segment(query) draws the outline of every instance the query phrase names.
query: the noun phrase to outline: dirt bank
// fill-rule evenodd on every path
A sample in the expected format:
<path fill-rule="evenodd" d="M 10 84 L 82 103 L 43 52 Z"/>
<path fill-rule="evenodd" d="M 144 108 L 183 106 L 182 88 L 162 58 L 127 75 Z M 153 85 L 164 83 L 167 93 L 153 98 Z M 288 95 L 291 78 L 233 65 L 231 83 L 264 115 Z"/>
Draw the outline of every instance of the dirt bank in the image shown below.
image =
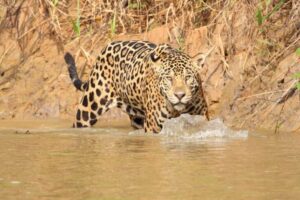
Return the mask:
<path fill-rule="evenodd" d="M 215 117 L 221 117 L 228 125 L 237 128 L 260 129 L 286 131 L 300 131 L 300 91 L 294 88 L 298 80 L 294 76 L 300 70 L 300 57 L 295 53 L 300 44 L 299 38 L 300 16 L 299 12 L 300 6 L 298 1 L 285 1 L 281 5 L 279 0 L 266 5 L 258 1 L 240 1 L 236 2 L 226 1 L 222 4 L 211 1 L 205 5 L 199 5 L 193 1 L 186 3 L 179 1 L 155 1 L 155 13 L 147 7 L 146 3 L 140 8 L 131 8 L 130 4 L 121 8 L 114 8 L 111 13 L 125 12 L 115 17 L 117 23 L 111 20 L 111 15 L 105 15 L 99 11 L 91 18 L 85 17 L 84 13 L 89 7 L 88 3 L 82 5 L 81 22 L 81 34 L 77 35 L 72 23 L 68 23 L 69 18 L 76 19 L 76 5 L 66 1 L 62 1 L 55 7 L 46 3 L 39 6 L 32 6 L 34 1 L 19 1 L 15 4 L 6 4 L 0 5 L 0 21 L 1 25 L 0 50 L 0 119 L 39 119 L 52 118 L 73 119 L 76 106 L 80 99 L 81 93 L 75 90 L 69 79 L 66 66 L 63 59 L 64 52 L 69 51 L 76 55 L 79 71 L 83 79 L 87 78 L 94 59 L 104 45 L 113 40 L 141 39 L 159 43 L 168 43 L 192 55 L 213 49 L 202 71 L 205 91 L 210 107 L 210 113 Z M 118 110 L 114 110 L 103 117 L 113 117 L 122 118 L 127 116 Z M 148 9 L 148 17 L 137 18 L 146 14 L 141 12 Z M 127 20 L 128 15 L 134 18 L 131 25 Z M 108 4 L 104 6 L 99 8 L 108 9 Z"/>

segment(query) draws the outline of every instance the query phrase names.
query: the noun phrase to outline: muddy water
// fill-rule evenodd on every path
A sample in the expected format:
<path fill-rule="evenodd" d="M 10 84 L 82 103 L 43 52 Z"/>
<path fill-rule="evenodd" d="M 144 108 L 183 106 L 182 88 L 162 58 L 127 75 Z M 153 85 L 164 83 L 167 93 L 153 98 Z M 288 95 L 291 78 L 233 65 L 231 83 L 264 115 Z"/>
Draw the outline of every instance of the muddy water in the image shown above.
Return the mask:
<path fill-rule="evenodd" d="M 233 131 L 225 127 L 220 121 L 206 122 L 186 118 L 170 122 L 163 131 L 162 135 L 145 135 L 139 132 L 133 132 L 126 123 L 118 123 L 111 128 L 105 126 L 91 129 L 79 130 L 68 129 L 68 123 L 54 121 L 40 122 L 1 122 L 0 135 L 0 200 L 6 200 L 28 199 L 33 200 L 49 199 L 96 200 L 141 200 L 225 199 L 257 199 L 300 199 L 300 136 L 296 134 L 285 134 L 279 135 L 256 133 L 249 133 L 245 131 Z M 201 131 L 197 123 L 202 123 Z"/>

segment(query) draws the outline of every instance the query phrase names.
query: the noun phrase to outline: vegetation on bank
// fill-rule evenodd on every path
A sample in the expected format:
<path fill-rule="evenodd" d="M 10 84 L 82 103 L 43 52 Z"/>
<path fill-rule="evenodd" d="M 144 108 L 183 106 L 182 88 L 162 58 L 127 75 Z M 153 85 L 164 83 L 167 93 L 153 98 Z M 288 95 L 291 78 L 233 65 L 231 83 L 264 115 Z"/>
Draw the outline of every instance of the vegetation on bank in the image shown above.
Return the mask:
<path fill-rule="evenodd" d="M 184 51 L 197 53 L 195 47 L 192 51 L 188 42 L 193 30 L 205 30 L 205 42 L 202 46 L 215 47 L 211 58 L 208 62 L 207 74 L 203 74 L 204 83 L 214 115 L 224 115 L 225 120 L 229 120 L 236 127 L 252 126 L 257 127 L 263 121 L 273 127 L 289 127 L 289 122 L 294 124 L 292 130 L 300 130 L 300 121 L 292 120 L 288 116 L 299 115 L 300 110 L 296 96 L 299 92 L 299 58 L 293 57 L 299 54 L 300 40 L 300 2 L 296 0 L 244 0 L 240 1 L 232 0 L 114 0 L 78 0 L 74 1 L 64 0 L 18 0 L 14 1 L 4 0 L 0 5 L 0 33 L 5 39 L 1 41 L 0 50 L 0 95 L 13 98 L 13 89 L 18 86 L 10 83 L 21 80 L 24 69 L 41 50 L 46 41 L 50 40 L 54 42 L 60 55 L 73 44 L 76 57 L 81 57 L 89 67 L 93 58 L 93 50 L 97 49 L 100 41 L 113 40 L 121 35 L 127 35 L 140 34 L 152 31 L 163 26 L 167 27 L 168 42 Z M 26 110 L 32 110 L 32 105 L 27 102 L 26 98 L 16 104 L 10 115 L 4 115 L 0 118 L 12 118 L 20 112 L 19 107 L 26 102 Z M 15 51 L 19 52 L 17 62 L 9 62 Z M 55 79 L 55 74 L 49 71 L 49 77 L 44 84 L 51 78 Z M 286 101 L 290 101 L 289 106 L 285 105 Z M 0 99 L 0 106 L 5 101 Z M 237 67 L 237 59 L 241 60 Z M 85 71 L 83 67 L 81 74 Z M 3 106 L 4 114 L 6 108 Z"/>

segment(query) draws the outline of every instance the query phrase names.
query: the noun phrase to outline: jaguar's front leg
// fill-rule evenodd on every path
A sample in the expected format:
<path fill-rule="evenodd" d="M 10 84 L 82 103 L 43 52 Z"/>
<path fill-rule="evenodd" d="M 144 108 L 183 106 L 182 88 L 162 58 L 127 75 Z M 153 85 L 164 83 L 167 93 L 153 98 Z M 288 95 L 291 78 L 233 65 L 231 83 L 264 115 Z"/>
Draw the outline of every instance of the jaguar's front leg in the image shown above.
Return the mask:
<path fill-rule="evenodd" d="M 161 131 L 162 127 L 162 126 L 153 115 L 147 115 L 146 120 L 145 118 L 144 129 L 146 133 L 159 133 Z"/>
<path fill-rule="evenodd" d="M 162 130 L 164 122 L 165 122 L 167 118 L 164 116 L 163 115 L 161 110 L 156 110 L 154 111 L 148 111 L 146 114 L 146 116 L 144 124 L 144 129 L 146 133 L 158 133 Z"/>

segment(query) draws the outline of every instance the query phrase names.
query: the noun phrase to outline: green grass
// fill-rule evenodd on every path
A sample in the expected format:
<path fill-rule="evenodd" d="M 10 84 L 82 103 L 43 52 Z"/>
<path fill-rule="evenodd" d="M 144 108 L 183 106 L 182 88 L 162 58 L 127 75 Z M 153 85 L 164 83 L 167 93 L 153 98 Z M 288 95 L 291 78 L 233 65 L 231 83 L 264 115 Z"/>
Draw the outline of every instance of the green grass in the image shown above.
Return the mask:
<path fill-rule="evenodd" d="M 115 11 L 114 14 L 112 18 L 109 23 L 110 23 L 110 27 L 111 37 L 113 37 L 115 35 L 116 31 L 116 19 L 117 15 Z"/>
<path fill-rule="evenodd" d="M 59 1 L 60 0 L 52 0 L 53 5 L 56 7 Z"/>
<path fill-rule="evenodd" d="M 80 0 L 77 0 L 77 16 L 76 20 L 72 22 L 73 26 L 73 30 L 76 34 L 77 37 L 80 37 L 81 30 L 80 29 Z"/>
<path fill-rule="evenodd" d="M 266 11 L 264 11 L 268 14 L 265 15 L 263 14 L 264 10 L 263 11 L 262 6 L 259 6 L 259 7 L 256 12 L 256 18 L 258 25 L 261 25 L 275 13 L 280 9 L 285 2 L 285 0 L 281 0 L 275 5 L 273 9 L 269 12 L 267 8 L 268 6 L 273 0 L 265 0 L 266 7 Z"/>
<path fill-rule="evenodd" d="M 141 9 L 146 7 L 146 5 L 140 2 L 136 2 L 138 3 L 129 3 L 128 5 L 128 9 Z"/>
<path fill-rule="evenodd" d="M 298 72 L 294 74 L 294 78 L 296 79 L 300 79 L 300 72 Z M 295 86 L 299 91 L 300 89 L 300 82 L 297 82 Z"/>
<path fill-rule="evenodd" d="M 296 55 L 299 56 L 300 56 L 300 47 L 296 49 Z"/>

